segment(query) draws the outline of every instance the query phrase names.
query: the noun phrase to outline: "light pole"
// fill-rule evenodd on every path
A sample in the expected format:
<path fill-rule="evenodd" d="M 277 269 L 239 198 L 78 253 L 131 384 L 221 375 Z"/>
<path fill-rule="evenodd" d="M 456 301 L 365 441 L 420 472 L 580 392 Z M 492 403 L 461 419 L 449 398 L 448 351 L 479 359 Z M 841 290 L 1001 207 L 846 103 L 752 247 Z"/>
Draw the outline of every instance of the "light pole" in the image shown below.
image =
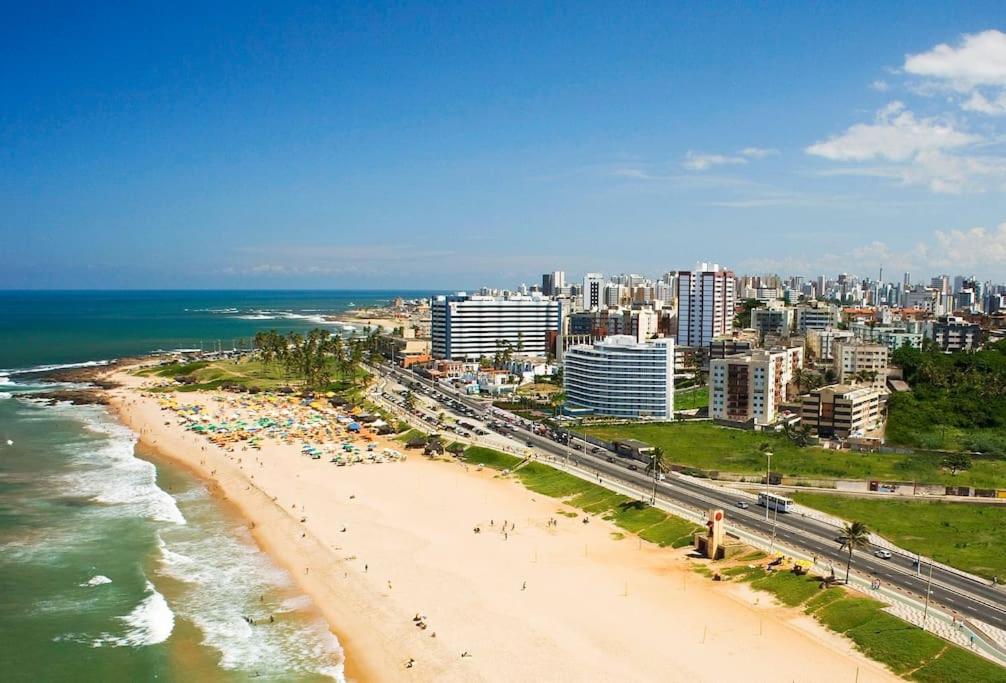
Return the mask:
<path fill-rule="evenodd" d="M 926 595 L 923 620 L 922 626 L 923 630 L 926 630 L 927 617 L 929 604 L 930 601 L 932 577 L 935 559 L 934 557 L 930 557 L 930 569 L 926 587 Z"/>
<path fill-rule="evenodd" d="M 770 481 L 771 459 L 772 454 L 770 450 L 765 452 L 767 459 L 767 463 L 765 485 L 765 507 L 766 505 L 765 521 L 767 522 L 769 518 L 769 506 L 768 489 Z"/>

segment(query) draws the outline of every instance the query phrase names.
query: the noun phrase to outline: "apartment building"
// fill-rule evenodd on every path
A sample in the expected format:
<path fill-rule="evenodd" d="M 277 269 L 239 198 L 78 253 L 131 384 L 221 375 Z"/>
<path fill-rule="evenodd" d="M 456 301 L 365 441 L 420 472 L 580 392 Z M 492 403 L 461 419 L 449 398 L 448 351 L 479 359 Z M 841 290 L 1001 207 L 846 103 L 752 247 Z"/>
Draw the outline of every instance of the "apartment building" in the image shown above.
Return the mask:
<path fill-rule="evenodd" d="M 904 321 L 898 324 L 873 324 L 869 322 L 855 322 L 850 325 L 850 330 L 858 341 L 883 344 L 892 352 L 904 346 L 908 346 L 912 348 L 921 349 L 924 336 L 921 323 L 914 321 Z"/>
<path fill-rule="evenodd" d="M 885 389 L 889 362 L 889 349 L 885 344 L 854 341 L 835 341 L 833 345 L 833 357 L 834 369 L 840 384 L 848 385 L 855 384 L 869 384 L 880 389 Z M 859 381 L 858 377 L 869 375 L 872 379 Z"/>
<path fill-rule="evenodd" d="M 803 333 L 809 330 L 821 330 L 831 327 L 836 327 L 840 321 L 840 309 L 836 306 L 820 302 L 811 302 L 804 304 L 800 304 L 795 307 L 796 320 L 795 325 L 798 333 Z"/>
<path fill-rule="evenodd" d="M 484 356 L 491 357 L 504 345 L 513 352 L 547 356 L 549 338 L 555 338 L 561 328 L 562 308 L 560 302 L 536 295 L 503 297 L 493 296 L 470 296 L 464 293 L 448 296 L 437 296 L 431 304 L 431 328 L 432 354 L 435 358 L 476 360 Z"/>
<path fill-rule="evenodd" d="M 955 316 L 942 316 L 931 324 L 931 337 L 938 348 L 945 352 L 972 351 L 981 348 L 982 342 L 982 331 L 980 325 L 968 322 L 963 318 Z"/>
<path fill-rule="evenodd" d="M 709 409 L 711 418 L 740 422 L 754 421 L 755 425 L 767 425 L 775 422 L 780 404 L 796 397 L 795 375 L 803 366 L 803 349 L 799 347 L 788 348 L 759 349 L 726 358 L 710 360 L 709 385 Z"/>
<path fill-rule="evenodd" d="M 852 436 L 862 436 L 869 432 L 880 428 L 883 424 L 883 415 L 882 411 L 883 393 L 873 386 L 850 386 L 842 384 L 835 384 L 815 389 L 802 398 L 800 412 L 801 423 L 810 427 L 821 437 L 846 439 Z"/>
<path fill-rule="evenodd" d="M 674 368 L 674 341 L 667 338 L 641 343 L 630 335 L 614 335 L 588 345 L 580 345 L 569 348 L 564 355 L 564 387 L 567 405 L 573 410 L 588 411 L 597 415 L 627 418 L 647 418 L 659 420 L 673 420 Z"/>
<path fill-rule="evenodd" d="M 751 327 L 763 335 L 772 335 L 778 337 L 788 336 L 793 329 L 795 317 L 794 309 L 773 302 L 769 306 L 751 309 Z"/>
<path fill-rule="evenodd" d="M 811 329 L 806 332 L 806 347 L 809 355 L 813 356 L 814 359 L 822 361 L 832 361 L 834 357 L 833 352 L 833 344 L 837 341 L 850 341 L 854 339 L 854 335 L 852 331 L 846 330 L 840 330 L 832 328 L 826 328 L 822 330 Z"/>
<path fill-rule="evenodd" d="M 677 273 L 678 311 L 676 335 L 676 344 L 704 348 L 714 337 L 727 333 L 732 329 L 736 294 L 734 273 L 715 264 L 700 263 L 694 271 L 681 271 Z"/>

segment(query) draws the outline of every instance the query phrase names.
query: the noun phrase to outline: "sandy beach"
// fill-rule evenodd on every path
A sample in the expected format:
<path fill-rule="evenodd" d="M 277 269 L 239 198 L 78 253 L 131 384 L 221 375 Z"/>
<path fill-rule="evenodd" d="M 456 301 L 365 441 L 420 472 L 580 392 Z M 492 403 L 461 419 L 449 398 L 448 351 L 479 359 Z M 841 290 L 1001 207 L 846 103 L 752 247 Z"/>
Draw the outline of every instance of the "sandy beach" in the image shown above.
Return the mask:
<path fill-rule="evenodd" d="M 558 513 L 573 509 L 524 489 L 519 483 L 454 462 L 432 461 L 411 451 L 405 461 L 343 467 L 303 456 L 296 445 L 264 444 L 261 451 L 227 451 L 178 425 L 174 415 L 138 391 L 144 380 L 119 371 L 112 377 L 123 386 L 110 392 L 112 405 L 147 447 L 197 473 L 246 517 L 261 547 L 288 570 L 318 605 L 345 648 L 347 678 L 359 681 L 615 681 L 861 681 L 898 680 L 893 674 L 853 650 L 851 643 L 800 612 L 775 605 L 770 597 L 741 585 L 712 583 L 691 571 L 682 551 L 658 548 L 631 537 L 618 540 L 615 527 L 596 517 L 586 524 Z M 211 401 L 207 394 L 184 394 L 184 402 Z M 426 629 L 413 622 L 420 614 Z"/>

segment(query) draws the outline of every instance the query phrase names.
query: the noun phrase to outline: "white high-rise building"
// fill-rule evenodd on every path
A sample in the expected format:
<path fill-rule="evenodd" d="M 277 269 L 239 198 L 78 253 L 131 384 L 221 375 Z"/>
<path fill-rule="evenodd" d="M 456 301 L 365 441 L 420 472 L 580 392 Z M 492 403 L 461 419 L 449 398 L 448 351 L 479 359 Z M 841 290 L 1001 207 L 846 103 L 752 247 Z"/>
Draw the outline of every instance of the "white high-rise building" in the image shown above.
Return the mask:
<path fill-rule="evenodd" d="M 674 341 L 665 338 L 643 343 L 628 335 L 614 335 L 593 343 L 574 346 L 566 351 L 564 357 L 564 387 L 567 403 L 572 408 L 586 409 L 597 415 L 631 418 L 673 419 L 674 370 Z"/>
<path fill-rule="evenodd" d="M 715 337 L 729 332 L 733 325 L 735 300 L 735 277 L 733 272 L 721 268 L 716 264 L 701 263 L 692 271 L 680 271 L 677 275 L 678 309 L 676 343 L 683 346 L 704 347 Z"/>
<path fill-rule="evenodd" d="M 604 303 L 604 288 L 605 284 L 603 275 L 599 273 L 588 273 L 584 276 L 582 294 L 584 310 L 592 310 L 601 308 Z"/>
<path fill-rule="evenodd" d="M 438 296 L 431 303 L 431 332 L 433 357 L 458 360 L 491 357 L 505 344 L 515 353 L 545 355 L 550 351 L 549 342 L 558 334 L 561 327 L 562 308 L 561 302 L 536 295 L 503 297 L 485 296 L 469 296 L 464 293 L 448 296 Z"/>
<path fill-rule="evenodd" d="M 865 378 L 859 383 L 871 385 L 882 390 L 886 385 L 888 370 L 889 350 L 886 345 L 878 343 L 836 341 L 832 344 L 834 368 L 840 384 L 853 384 L 861 374 Z"/>

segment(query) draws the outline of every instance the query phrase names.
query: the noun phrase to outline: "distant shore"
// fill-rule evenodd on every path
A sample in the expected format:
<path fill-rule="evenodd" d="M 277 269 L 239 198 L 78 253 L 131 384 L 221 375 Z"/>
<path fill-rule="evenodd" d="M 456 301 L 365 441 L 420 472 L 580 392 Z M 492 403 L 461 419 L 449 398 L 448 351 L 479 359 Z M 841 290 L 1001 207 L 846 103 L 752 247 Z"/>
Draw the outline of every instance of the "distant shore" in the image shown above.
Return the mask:
<path fill-rule="evenodd" d="M 226 452 L 185 429 L 140 390 L 144 380 L 117 369 L 102 374 L 120 387 L 106 390 L 113 408 L 150 449 L 197 474 L 246 518 L 263 550 L 284 566 L 316 603 L 345 648 L 347 678 L 356 681 L 598 680 L 669 680 L 673 681 L 778 680 L 853 681 L 897 680 L 895 676 L 853 650 L 850 641 L 829 632 L 803 613 L 771 606 L 771 599 L 739 585 L 718 585 L 695 578 L 681 552 L 616 538 L 617 528 L 595 516 L 588 525 L 564 515 L 578 513 L 555 500 L 531 493 L 515 482 L 453 462 L 441 462 L 410 454 L 406 462 L 340 467 L 303 457 L 296 445 L 265 444 L 258 452 Z M 179 394 L 180 401 L 210 401 L 208 394 Z M 415 625 L 418 614 L 426 628 Z"/>

